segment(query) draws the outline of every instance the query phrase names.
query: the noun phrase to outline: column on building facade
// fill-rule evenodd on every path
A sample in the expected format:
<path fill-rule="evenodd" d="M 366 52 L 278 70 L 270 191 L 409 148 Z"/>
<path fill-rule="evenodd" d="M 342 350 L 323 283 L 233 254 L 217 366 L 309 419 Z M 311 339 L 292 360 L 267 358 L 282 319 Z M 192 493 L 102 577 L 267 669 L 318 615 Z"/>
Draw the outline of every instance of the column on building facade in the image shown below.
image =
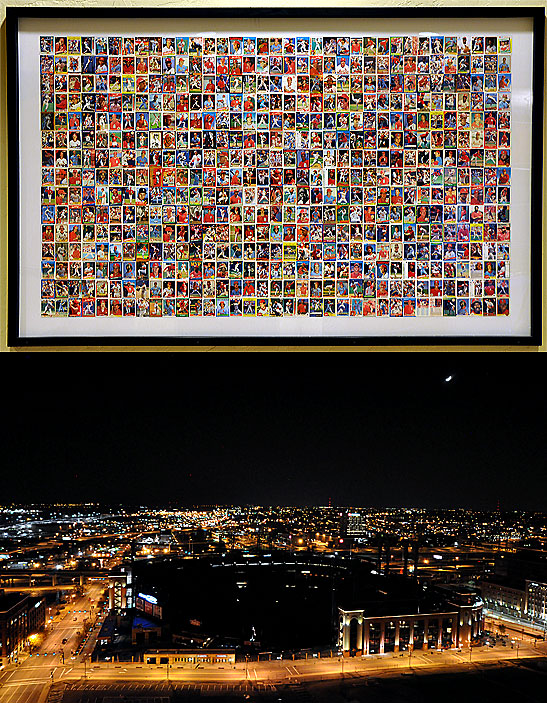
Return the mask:
<path fill-rule="evenodd" d="M 428 638 L 429 632 L 428 634 L 429 624 L 429 618 L 425 617 L 424 620 L 424 638 L 423 645 L 424 649 L 428 649 Z"/>
<path fill-rule="evenodd" d="M 473 627 L 472 611 L 471 608 L 466 607 L 462 609 L 461 613 L 461 617 L 463 620 L 463 629 L 462 627 L 463 642 L 462 644 L 467 647 L 471 646 L 471 642 Z"/>
<path fill-rule="evenodd" d="M 379 652 L 380 654 L 384 654 L 385 634 L 385 621 L 382 619 L 380 622 L 380 641 Z"/>
<path fill-rule="evenodd" d="M 342 647 L 342 651 L 345 652 L 349 650 L 350 626 L 350 619 L 348 619 L 346 614 L 344 614 L 343 619 L 343 626 Z"/>
<path fill-rule="evenodd" d="M 459 614 L 458 618 L 459 618 L 458 622 L 459 626 L 458 630 L 459 632 L 459 646 L 462 647 L 468 645 L 467 639 L 467 635 L 468 629 L 465 611 L 462 609 Z"/>
<path fill-rule="evenodd" d="M 369 638 L 370 636 L 369 621 L 365 619 L 363 626 L 363 654 L 368 655 L 369 653 Z"/>
<path fill-rule="evenodd" d="M 357 651 L 356 654 L 359 655 L 363 655 L 363 617 L 358 617 L 357 620 L 357 636 L 356 641 L 357 639 L 356 646 Z"/>
<path fill-rule="evenodd" d="M 439 616 L 438 621 L 438 632 L 437 649 L 442 649 L 442 644 L 443 624 L 443 618 Z"/>
<path fill-rule="evenodd" d="M 396 621 L 395 635 L 394 648 L 394 652 L 399 652 L 400 646 L 399 648 L 400 627 L 400 622 L 398 618 Z"/>

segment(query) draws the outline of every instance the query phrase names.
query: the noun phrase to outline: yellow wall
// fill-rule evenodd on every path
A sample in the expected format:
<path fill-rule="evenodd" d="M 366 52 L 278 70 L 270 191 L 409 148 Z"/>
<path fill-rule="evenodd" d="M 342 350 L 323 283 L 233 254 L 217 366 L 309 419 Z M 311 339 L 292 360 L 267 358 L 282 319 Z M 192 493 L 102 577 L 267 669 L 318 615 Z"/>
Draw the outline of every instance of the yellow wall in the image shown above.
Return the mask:
<path fill-rule="evenodd" d="M 279 7 L 387 7 L 431 7 L 433 15 L 435 7 L 453 7 L 457 9 L 469 6 L 477 7 L 477 3 L 466 0 L 451 2 L 436 1 L 430 2 L 416 2 L 400 0 L 393 2 L 384 2 L 344 0 L 281 0 L 253 2 L 237 0 L 167 0 L 151 2 L 147 0 L 84 0 L 70 2 L 55 0 L 37 0 L 33 2 L 0 0 L 0 60 L 1 72 L 0 95 L 0 279 L 0 351 L 19 351 L 20 349 L 7 347 L 7 156 L 5 12 L 6 6 L 39 8 L 44 7 L 68 8 L 72 7 L 101 8 L 124 7 L 130 11 L 130 7 L 146 7 L 168 9 L 225 7 L 223 8 Z M 397 347 L 337 346 L 332 345 L 293 347 L 284 345 L 264 347 L 259 346 L 233 347 L 218 345 L 143 347 L 60 347 L 60 351 L 270 351 L 438 351 L 547 351 L 544 332 L 541 347 L 512 347 L 492 346 L 474 347 L 460 346 L 456 347 L 444 346 L 418 347 L 414 346 Z M 524 2 L 500 0 L 496 2 L 480 2 L 487 16 L 489 7 L 547 7 L 547 0 Z M 547 277 L 545 211 L 543 217 L 542 260 L 543 285 L 542 306 L 543 330 L 547 327 L 545 297 L 545 281 Z M 29 347 L 24 351 L 52 351 L 51 347 Z M 544 144 L 547 132 L 544 119 Z M 547 161 L 544 148 L 544 168 Z M 545 195 L 545 173 L 543 178 Z"/>

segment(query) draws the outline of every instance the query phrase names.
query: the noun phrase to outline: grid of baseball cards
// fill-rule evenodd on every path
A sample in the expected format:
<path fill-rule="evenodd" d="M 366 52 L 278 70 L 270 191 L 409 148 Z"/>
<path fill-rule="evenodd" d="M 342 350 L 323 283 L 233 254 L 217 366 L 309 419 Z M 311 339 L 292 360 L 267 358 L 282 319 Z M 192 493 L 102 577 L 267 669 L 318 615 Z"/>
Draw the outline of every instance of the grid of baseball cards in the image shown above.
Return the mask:
<path fill-rule="evenodd" d="M 511 37 L 499 35 L 306 36 L 268 33 L 252 36 L 40 36 L 41 160 L 41 315 L 55 317 L 326 317 L 507 316 L 510 312 L 511 180 Z"/>

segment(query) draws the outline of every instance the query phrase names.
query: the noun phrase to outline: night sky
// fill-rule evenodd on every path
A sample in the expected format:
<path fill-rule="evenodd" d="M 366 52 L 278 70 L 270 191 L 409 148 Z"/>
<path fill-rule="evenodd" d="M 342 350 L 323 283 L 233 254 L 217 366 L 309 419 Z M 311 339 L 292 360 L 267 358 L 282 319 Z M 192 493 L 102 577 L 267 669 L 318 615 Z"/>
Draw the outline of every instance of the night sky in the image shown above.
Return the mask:
<path fill-rule="evenodd" d="M 547 511 L 545 364 L 538 354 L 307 354 L 109 354 L 20 355 L 13 371 L 18 381 L 5 402 L 10 416 L 4 425 L 1 503 L 58 501 L 190 506 L 200 504 L 318 505 L 456 507 L 491 509 L 521 509 Z"/>

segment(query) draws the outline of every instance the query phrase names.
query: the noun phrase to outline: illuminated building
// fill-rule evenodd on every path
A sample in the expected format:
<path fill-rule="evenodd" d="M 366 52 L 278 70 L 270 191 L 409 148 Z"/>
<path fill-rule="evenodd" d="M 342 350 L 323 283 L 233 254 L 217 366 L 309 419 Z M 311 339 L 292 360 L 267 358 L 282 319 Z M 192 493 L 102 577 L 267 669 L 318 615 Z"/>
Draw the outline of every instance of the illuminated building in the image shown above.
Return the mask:
<path fill-rule="evenodd" d="M 514 554 L 500 555 L 496 561 L 495 574 L 486 579 L 481 580 L 480 586 L 486 609 L 498 615 L 506 615 L 539 624 L 547 623 L 547 553 L 540 550 L 520 549 Z"/>
<path fill-rule="evenodd" d="M 526 593 L 525 588 L 519 586 L 515 583 L 511 583 L 486 580 L 480 582 L 481 593 L 484 601 L 485 608 L 494 612 L 519 618 L 524 615 L 526 608 Z"/>
<path fill-rule="evenodd" d="M 27 595 L 14 593 L 0 596 L 0 666 L 4 666 L 11 661 L 16 661 L 19 654 L 28 643 L 28 638 L 45 624 L 45 599 L 32 599 Z"/>
<path fill-rule="evenodd" d="M 414 650 L 456 648 L 469 645 L 482 633 L 482 614 L 483 604 L 481 598 L 471 589 L 449 585 L 435 586 L 434 598 L 423 599 L 418 609 L 413 612 L 382 614 L 379 610 L 389 609 L 390 603 L 386 603 L 382 606 L 372 602 L 361 608 L 348 610 L 339 607 L 339 621 L 338 646 L 345 656 L 355 656 Z M 427 604 L 436 606 L 428 609 Z"/>
<path fill-rule="evenodd" d="M 199 650 L 183 649 L 181 650 L 150 650 L 145 652 L 143 661 L 147 664 L 156 665 L 166 665 L 182 667 L 186 664 L 190 664 L 194 665 L 207 663 L 212 664 L 235 664 L 235 651 L 231 650 L 213 650 L 215 649 Z"/>
<path fill-rule="evenodd" d="M 370 536 L 370 531 L 368 528 L 368 521 L 366 516 L 356 512 L 349 512 L 344 515 L 342 523 L 342 530 L 345 535 L 349 537 Z"/>
<path fill-rule="evenodd" d="M 529 618 L 535 621 L 542 621 L 547 626 L 547 583 L 542 583 L 528 580 L 526 583 L 526 613 Z"/>
<path fill-rule="evenodd" d="M 120 571 L 114 572 L 109 575 L 109 609 L 118 612 L 130 606 L 130 590 L 128 586 L 130 582 L 130 574 L 121 569 Z"/>

